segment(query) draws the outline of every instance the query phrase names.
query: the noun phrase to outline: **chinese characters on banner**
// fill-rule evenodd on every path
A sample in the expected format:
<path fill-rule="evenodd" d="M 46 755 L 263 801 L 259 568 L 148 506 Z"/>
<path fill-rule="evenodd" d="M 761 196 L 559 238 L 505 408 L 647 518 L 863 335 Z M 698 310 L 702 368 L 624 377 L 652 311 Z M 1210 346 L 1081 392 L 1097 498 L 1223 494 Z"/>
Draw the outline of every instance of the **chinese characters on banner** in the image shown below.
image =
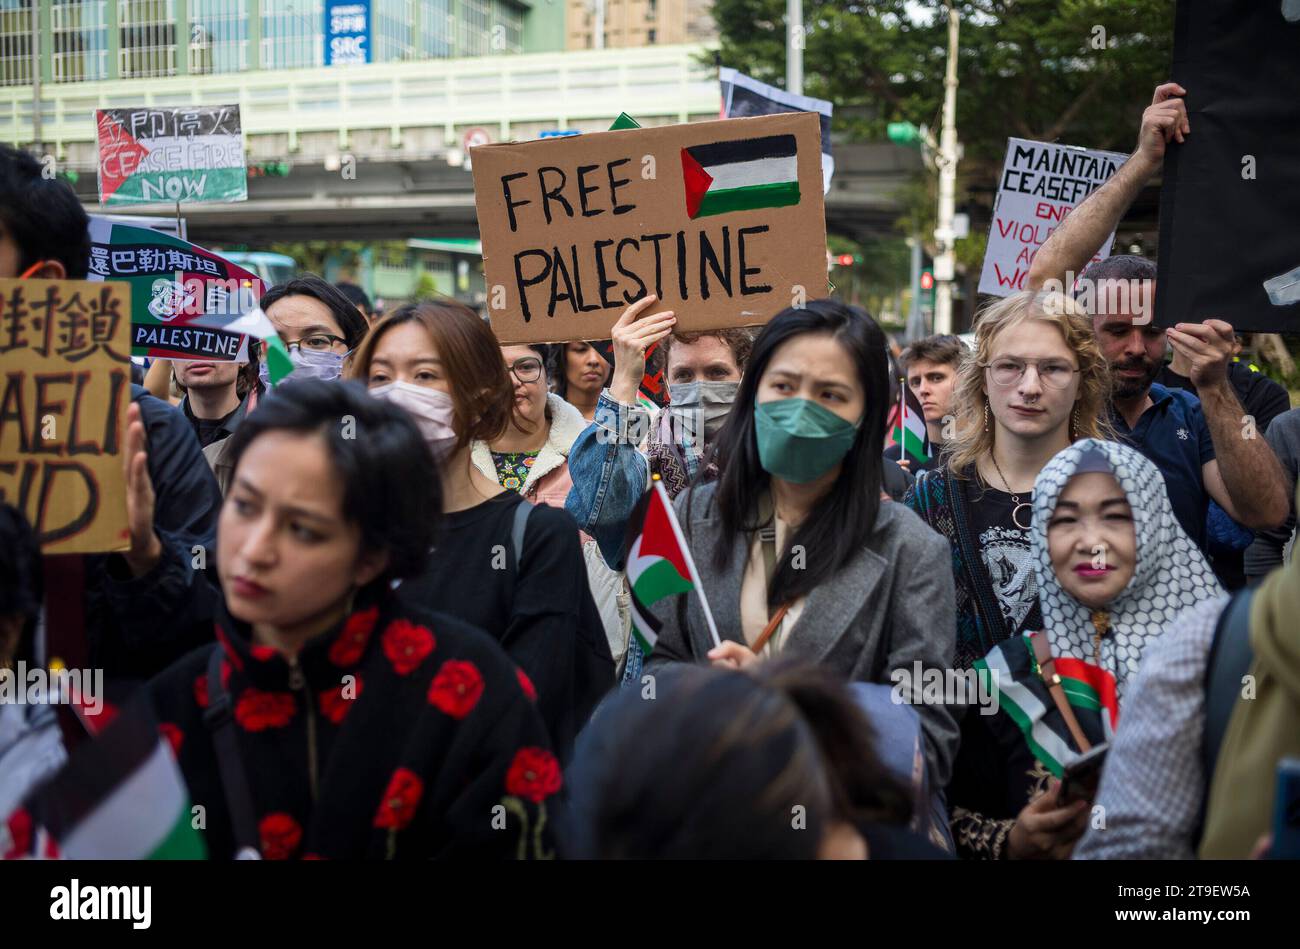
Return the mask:
<path fill-rule="evenodd" d="M 161 203 L 226 202 L 247 200 L 247 170 L 239 109 L 238 105 L 185 108 L 145 108 L 97 110 L 99 200 L 104 206 Z"/>
<path fill-rule="evenodd" d="M 92 216 L 89 280 L 127 281 L 132 287 L 131 350 L 134 355 L 180 359 L 247 362 L 247 336 L 223 329 L 256 307 L 264 289 L 258 276 L 196 245 L 156 231 L 121 224 Z"/>
<path fill-rule="evenodd" d="M 128 547 L 124 475 L 121 455 L 125 413 L 130 400 L 130 288 L 122 283 L 80 281 L 0 280 L 0 362 L 4 366 L 0 408 L 0 499 L 25 512 L 47 554 L 101 552 Z"/>
<path fill-rule="evenodd" d="M 370 6 L 369 0 L 326 0 L 324 7 L 325 28 L 324 32 L 325 52 L 325 64 L 329 66 L 367 63 L 371 61 Z"/>

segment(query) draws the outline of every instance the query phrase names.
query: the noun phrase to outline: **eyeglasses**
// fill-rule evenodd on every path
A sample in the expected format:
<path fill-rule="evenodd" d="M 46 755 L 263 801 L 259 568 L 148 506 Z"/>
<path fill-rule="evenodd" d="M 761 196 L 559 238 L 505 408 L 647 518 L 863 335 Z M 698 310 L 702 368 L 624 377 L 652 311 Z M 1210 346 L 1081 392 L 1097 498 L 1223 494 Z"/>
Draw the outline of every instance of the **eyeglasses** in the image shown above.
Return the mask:
<path fill-rule="evenodd" d="M 994 383 L 1000 386 L 1006 387 L 1018 384 L 1023 378 L 1028 366 L 1034 366 L 1039 379 L 1045 386 L 1056 389 L 1063 389 L 1070 383 L 1072 376 L 1081 371 L 1062 359 L 1027 360 L 1009 357 L 1003 357 L 981 366 L 989 370 Z"/>
<path fill-rule="evenodd" d="M 509 372 L 521 383 L 529 383 L 537 381 L 540 377 L 542 372 L 542 362 L 535 358 L 524 358 L 517 361 L 508 367 Z"/>
<path fill-rule="evenodd" d="M 346 345 L 346 340 L 340 337 L 328 334 L 318 334 L 305 337 L 299 340 L 284 343 L 286 347 L 290 352 L 295 349 L 319 352 L 332 351 L 337 344 Z"/>

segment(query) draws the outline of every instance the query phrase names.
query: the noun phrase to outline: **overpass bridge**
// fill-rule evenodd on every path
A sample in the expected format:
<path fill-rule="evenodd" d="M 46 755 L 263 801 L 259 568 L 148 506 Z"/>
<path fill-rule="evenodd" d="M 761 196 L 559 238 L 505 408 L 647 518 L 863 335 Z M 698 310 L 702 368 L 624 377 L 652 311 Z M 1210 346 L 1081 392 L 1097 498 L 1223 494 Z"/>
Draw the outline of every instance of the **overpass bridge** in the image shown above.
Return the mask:
<path fill-rule="evenodd" d="M 250 178 L 246 203 L 182 205 L 192 240 L 262 246 L 275 241 L 463 237 L 477 234 L 471 175 L 466 159 L 466 141 L 529 140 L 549 131 L 602 131 L 622 111 L 648 126 L 717 118 L 719 89 L 707 46 L 683 45 L 543 53 L 142 79 L 46 84 L 41 88 L 42 143 L 58 169 L 77 173 L 76 189 L 89 210 L 97 211 L 95 108 L 239 103 L 250 168 L 270 166 L 284 174 Z M 854 238 L 891 232 L 900 211 L 894 194 L 921 166 L 919 154 L 890 144 L 837 145 L 835 178 L 827 198 L 828 230 Z M 21 145 L 33 141 L 33 93 L 30 85 L 0 89 L 0 139 Z M 174 205 L 109 208 L 122 213 L 170 213 Z"/>

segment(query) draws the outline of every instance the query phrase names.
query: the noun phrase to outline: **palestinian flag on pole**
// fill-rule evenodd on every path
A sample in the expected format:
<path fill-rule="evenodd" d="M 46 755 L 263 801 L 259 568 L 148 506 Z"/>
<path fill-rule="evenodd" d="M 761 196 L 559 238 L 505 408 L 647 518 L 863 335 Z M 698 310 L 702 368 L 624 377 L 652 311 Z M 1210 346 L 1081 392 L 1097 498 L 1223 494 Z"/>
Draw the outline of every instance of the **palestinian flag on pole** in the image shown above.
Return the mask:
<path fill-rule="evenodd" d="M 191 801 L 169 741 L 164 738 L 150 715 L 138 706 L 120 714 L 99 735 L 76 746 L 66 765 L 29 800 L 27 808 L 34 823 L 54 836 L 61 856 L 70 859 L 205 859 L 207 847 L 192 822 Z"/>
<path fill-rule="evenodd" d="M 265 356 L 272 385 L 276 385 L 291 373 L 295 367 L 283 342 L 265 312 L 258 306 L 224 327 L 228 330 L 245 334 L 264 341 L 267 347 Z M 200 317 L 194 324 L 203 326 L 205 318 Z"/>
<path fill-rule="evenodd" d="M 1013 729 L 1038 760 L 1058 779 L 1062 776 L 1064 768 L 1082 754 L 1075 746 L 1068 727 L 1038 672 L 1029 634 L 1000 643 L 984 658 L 975 662 L 974 667 L 983 684 L 983 692 L 993 697 L 1005 718 L 993 724 L 994 732 Z M 1118 721 L 1118 704 L 1115 678 L 1109 671 L 1077 658 L 1060 657 L 1056 661 L 1056 670 L 1069 703 L 1081 728 L 1093 744 L 1112 740 Z"/>
<path fill-rule="evenodd" d="M 664 486 L 656 475 L 630 520 L 631 538 L 626 571 L 631 592 L 633 633 L 644 654 L 648 656 L 653 649 L 662 625 L 648 609 L 650 605 L 673 595 L 695 591 L 699 596 L 711 631 L 717 641 L 714 623 L 687 544 Z"/>
<path fill-rule="evenodd" d="M 724 67 L 719 70 L 722 103 L 721 118 L 749 117 L 802 111 L 818 113 L 820 119 L 821 143 L 821 161 L 823 176 L 824 192 L 828 192 L 834 168 L 830 136 L 833 105 L 830 101 L 791 93 L 785 90 L 759 81 L 734 69 Z"/>
<path fill-rule="evenodd" d="M 900 387 L 901 391 L 898 411 L 895 415 L 893 431 L 893 441 L 901 446 L 903 455 L 921 464 L 927 463 L 932 457 L 926 424 L 921 404 L 904 378 Z"/>
<path fill-rule="evenodd" d="M 783 134 L 763 137 L 718 142 L 683 148 L 681 152 L 687 214 L 692 219 L 738 211 L 781 207 L 799 204 L 800 196 L 797 168 L 797 149 L 795 135 Z"/>

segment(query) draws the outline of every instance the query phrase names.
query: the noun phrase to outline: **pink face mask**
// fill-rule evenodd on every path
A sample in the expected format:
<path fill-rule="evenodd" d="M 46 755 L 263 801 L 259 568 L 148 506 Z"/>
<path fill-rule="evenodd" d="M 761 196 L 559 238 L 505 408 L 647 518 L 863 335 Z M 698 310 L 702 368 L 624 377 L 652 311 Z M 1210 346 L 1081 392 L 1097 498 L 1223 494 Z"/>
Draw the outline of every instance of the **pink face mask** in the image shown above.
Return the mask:
<path fill-rule="evenodd" d="M 457 438 L 453 425 L 454 413 L 454 404 L 450 396 L 439 390 L 399 381 L 371 388 L 369 392 L 372 397 L 383 399 L 401 407 L 413 418 L 429 446 L 436 460 L 443 460 L 454 446 Z"/>

